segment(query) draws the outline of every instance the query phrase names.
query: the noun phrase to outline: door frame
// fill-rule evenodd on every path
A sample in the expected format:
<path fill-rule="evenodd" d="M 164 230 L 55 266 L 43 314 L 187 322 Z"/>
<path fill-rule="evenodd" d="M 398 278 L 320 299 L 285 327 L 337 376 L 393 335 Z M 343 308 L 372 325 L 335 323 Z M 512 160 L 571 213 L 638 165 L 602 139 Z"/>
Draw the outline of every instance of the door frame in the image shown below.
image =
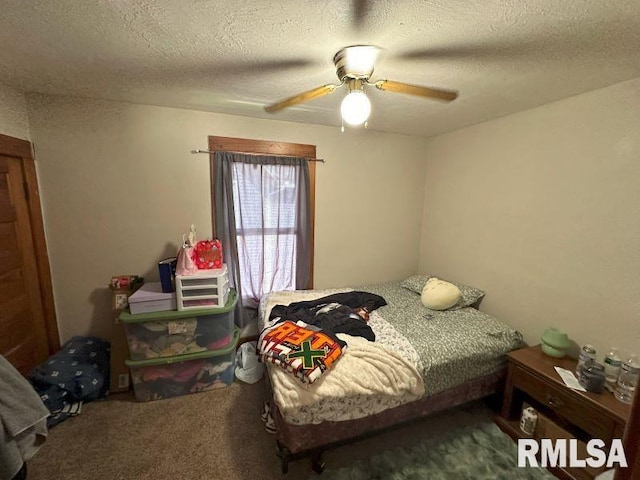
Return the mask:
<path fill-rule="evenodd" d="M 42 215 L 42 210 L 35 163 L 32 146 L 29 141 L 0 134 L 0 155 L 19 159 L 21 164 L 25 183 L 24 187 L 27 200 L 33 243 L 33 249 L 36 263 L 48 345 L 50 355 L 60 350 L 60 341 L 53 294 L 51 274 Z"/>

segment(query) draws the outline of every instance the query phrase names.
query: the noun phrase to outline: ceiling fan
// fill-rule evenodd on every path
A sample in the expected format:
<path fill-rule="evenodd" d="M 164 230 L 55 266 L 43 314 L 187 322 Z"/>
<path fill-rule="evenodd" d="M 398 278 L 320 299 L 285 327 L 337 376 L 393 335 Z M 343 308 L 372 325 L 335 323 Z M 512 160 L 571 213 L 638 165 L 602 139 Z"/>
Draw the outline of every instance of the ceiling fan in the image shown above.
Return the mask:
<path fill-rule="evenodd" d="M 365 87 L 374 86 L 383 91 L 402 93 L 449 102 L 457 98 L 458 94 L 454 91 L 432 88 L 388 80 L 371 81 L 371 77 L 380 48 L 372 45 L 356 45 L 346 47 L 337 52 L 333 59 L 336 69 L 336 73 L 340 82 L 339 84 L 327 84 L 290 97 L 264 107 L 265 111 L 269 113 L 274 113 L 286 108 L 316 99 L 331 93 L 345 84 L 349 92 L 341 103 L 341 114 L 344 121 L 349 124 L 355 126 L 361 125 L 367 121 L 371 110 L 371 104 L 365 93 Z"/>

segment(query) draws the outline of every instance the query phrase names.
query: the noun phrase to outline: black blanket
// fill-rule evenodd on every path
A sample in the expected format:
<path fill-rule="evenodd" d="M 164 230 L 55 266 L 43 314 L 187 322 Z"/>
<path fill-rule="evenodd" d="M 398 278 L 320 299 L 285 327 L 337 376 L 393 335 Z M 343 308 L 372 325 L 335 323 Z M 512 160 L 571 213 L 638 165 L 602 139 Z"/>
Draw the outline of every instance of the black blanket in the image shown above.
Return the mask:
<path fill-rule="evenodd" d="M 353 336 L 359 336 L 371 341 L 375 341 L 375 335 L 371 327 L 367 324 L 369 313 L 387 304 L 383 297 L 371 293 L 359 291 L 348 292 L 329 295 L 315 300 L 291 303 L 287 306 L 281 305 L 274 306 L 270 313 L 269 321 L 279 317 L 283 320 L 303 321 L 308 324 L 317 326 L 337 340 L 343 347 L 346 343 L 338 339 L 335 334 L 344 333 Z"/>

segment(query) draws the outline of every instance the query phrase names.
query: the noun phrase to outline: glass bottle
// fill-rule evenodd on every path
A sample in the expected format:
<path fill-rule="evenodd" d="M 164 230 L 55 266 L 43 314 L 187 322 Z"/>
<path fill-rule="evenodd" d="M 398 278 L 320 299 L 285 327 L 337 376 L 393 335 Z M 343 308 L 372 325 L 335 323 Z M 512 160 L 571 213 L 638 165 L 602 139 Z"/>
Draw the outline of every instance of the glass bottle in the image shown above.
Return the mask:
<path fill-rule="evenodd" d="M 604 362 L 605 376 L 607 385 L 611 387 L 615 388 L 620 371 L 622 361 L 619 353 L 618 348 L 612 346 L 610 352 L 605 355 Z"/>
<path fill-rule="evenodd" d="M 635 353 L 627 360 L 622 362 L 621 367 L 620 374 L 617 382 L 617 386 L 615 392 L 615 397 L 619 400 L 625 403 L 631 403 L 633 399 L 634 393 L 637 386 L 640 375 L 640 361 Z"/>

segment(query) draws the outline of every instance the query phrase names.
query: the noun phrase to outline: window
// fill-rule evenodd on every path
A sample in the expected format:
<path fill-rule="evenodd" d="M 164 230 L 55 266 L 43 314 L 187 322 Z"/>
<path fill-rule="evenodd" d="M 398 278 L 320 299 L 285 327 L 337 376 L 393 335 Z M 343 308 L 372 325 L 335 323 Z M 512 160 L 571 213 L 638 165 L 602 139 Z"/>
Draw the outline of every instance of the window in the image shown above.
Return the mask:
<path fill-rule="evenodd" d="M 222 242 L 231 282 L 238 290 L 244 307 L 255 308 L 262 294 L 272 291 L 313 287 L 313 226 L 315 182 L 315 162 L 304 159 L 315 159 L 315 146 L 297 144 L 216 137 L 209 137 L 209 149 L 214 152 L 212 170 L 214 233 Z"/>
<path fill-rule="evenodd" d="M 288 165 L 266 165 L 235 162 L 233 166 L 233 194 L 241 285 L 248 292 L 255 292 L 259 295 L 272 291 L 285 290 L 292 290 L 296 288 L 297 231 L 296 226 L 299 167 Z"/>

